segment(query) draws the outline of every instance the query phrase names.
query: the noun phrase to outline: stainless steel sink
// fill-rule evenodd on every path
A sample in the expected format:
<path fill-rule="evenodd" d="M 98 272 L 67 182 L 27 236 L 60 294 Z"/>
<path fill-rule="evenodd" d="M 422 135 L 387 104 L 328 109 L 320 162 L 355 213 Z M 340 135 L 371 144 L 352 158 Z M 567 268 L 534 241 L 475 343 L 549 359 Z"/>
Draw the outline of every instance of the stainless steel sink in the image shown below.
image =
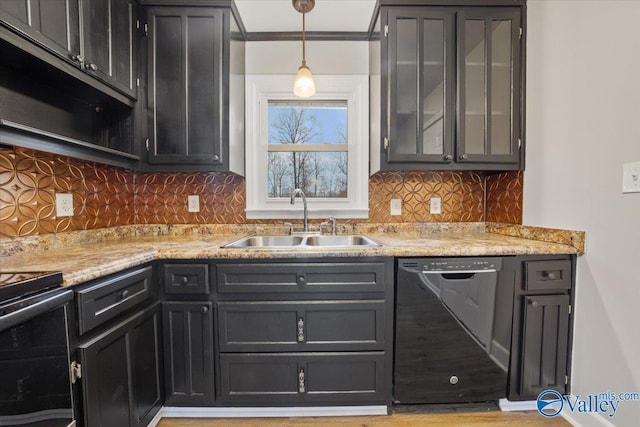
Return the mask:
<path fill-rule="evenodd" d="M 366 236 L 358 235 L 317 235 L 307 237 L 305 244 L 307 246 L 336 247 L 368 246 L 378 246 L 378 244 Z"/>
<path fill-rule="evenodd" d="M 376 242 L 366 236 L 358 235 L 315 235 L 301 236 L 290 235 L 286 236 L 248 236 L 222 246 L 224 248 L 305 248 L 334 247 L 345 248 L 369 246 L 379 246 Z"/>
<path fill-rule="evenodd" d="M 300 246 L 303 242 L 304 238 L 301 236 L 250 236 L 238 240 L 223 246 L 225 248 L 236 248 L 259 247 L 293 247 Z"/>

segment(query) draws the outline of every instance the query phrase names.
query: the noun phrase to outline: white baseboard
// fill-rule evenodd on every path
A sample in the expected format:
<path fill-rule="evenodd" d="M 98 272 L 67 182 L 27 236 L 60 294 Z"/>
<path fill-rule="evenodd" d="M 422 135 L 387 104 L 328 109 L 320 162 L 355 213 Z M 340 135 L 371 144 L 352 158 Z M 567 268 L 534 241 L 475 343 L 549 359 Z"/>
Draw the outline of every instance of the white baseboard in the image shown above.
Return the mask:
<path fill-rule="evenodd" d="M 162 407 L 149 423 L 147 426 L 148 427 L 156 427 L 157 425 L 160 421 L 162 417 Z"/>
<path fill-rule="evenodd" d="M 515 411 L 537 411 L 537 401 L 510 401 L 504 398 L 499 400 L 499 406 L 501 410 L 506 412 Z"/>
<path fill-rule="evenodd" d="M 377 405 L 375 406 L 342 406 L 320 407 L 227 407 L 223 408 L 201 407 L 163 407 L 159 413 L 161 417 L 170 418 L 232 418 L 255 417 L 307 417 L 330 416 L 351 416 L 374 415 L 387 415 L 387 407 L 383 405 Z"/>

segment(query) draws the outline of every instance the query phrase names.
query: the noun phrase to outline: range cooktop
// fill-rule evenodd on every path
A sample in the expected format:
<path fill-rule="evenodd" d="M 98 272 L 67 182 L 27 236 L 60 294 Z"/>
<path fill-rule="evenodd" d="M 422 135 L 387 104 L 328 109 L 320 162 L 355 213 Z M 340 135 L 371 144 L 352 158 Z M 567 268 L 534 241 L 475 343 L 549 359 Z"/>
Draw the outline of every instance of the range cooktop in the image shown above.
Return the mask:
<path fill-rule="evenodd" d="M 22 297 L 30 295 L 61 286 L 63 280 L 61 272 L 4 272 L 0 271 L 0 302 Z"/>

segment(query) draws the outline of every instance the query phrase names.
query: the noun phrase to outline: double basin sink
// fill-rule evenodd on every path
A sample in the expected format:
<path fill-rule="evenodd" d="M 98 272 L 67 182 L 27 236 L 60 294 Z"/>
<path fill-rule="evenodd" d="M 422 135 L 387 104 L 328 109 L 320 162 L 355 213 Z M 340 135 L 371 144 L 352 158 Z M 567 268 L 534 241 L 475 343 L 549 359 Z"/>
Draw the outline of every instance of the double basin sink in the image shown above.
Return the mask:
<path fill-rule="evenodd" d="M 222 246 L 224 248 L 316 248 L 320 247 L 343 248 L 372 247 L 379 246 L 374 240 L 362 235 L 298 235 L 270 236 L 266 235 L 264 236 L 249 236 Z"/>

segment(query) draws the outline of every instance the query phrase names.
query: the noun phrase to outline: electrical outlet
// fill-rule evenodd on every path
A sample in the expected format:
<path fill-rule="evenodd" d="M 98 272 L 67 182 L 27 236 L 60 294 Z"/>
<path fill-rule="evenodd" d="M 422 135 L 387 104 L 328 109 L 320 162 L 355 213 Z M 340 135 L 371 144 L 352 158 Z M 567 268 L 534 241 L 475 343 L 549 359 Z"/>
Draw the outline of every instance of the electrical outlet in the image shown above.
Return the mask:
<path fill-rule="evenodd" d="M 439 197 L 432 197 L 430 200 L 430 214 L 441 214 L 441 198 Z"/>
<path fill-rule="evenodd" d="M 199 195 L 189 195 L 188 198 L 188 212 L 200 212 L 200 204 Z"/>
<path fill-rule="evenodd" d="M 394 216 L 398 216 L 402 214 L 402 200 L 400 199 L 391 199 L 390 204 L 390 215 Z"/>
<path fill-rule="evenodd" d="M 73 216 L 74 212 L 73 211 L 73 195 L 70 193 L 55 193 L 56 213 L 56 217 L 66 217 Z"/>
<path fill-rule="evenodd" d="M 633 193 L 640 192 L 640 162 L 632 162 L 630 163 L 625 163 L 623 166 L 623 193 Z"/>

